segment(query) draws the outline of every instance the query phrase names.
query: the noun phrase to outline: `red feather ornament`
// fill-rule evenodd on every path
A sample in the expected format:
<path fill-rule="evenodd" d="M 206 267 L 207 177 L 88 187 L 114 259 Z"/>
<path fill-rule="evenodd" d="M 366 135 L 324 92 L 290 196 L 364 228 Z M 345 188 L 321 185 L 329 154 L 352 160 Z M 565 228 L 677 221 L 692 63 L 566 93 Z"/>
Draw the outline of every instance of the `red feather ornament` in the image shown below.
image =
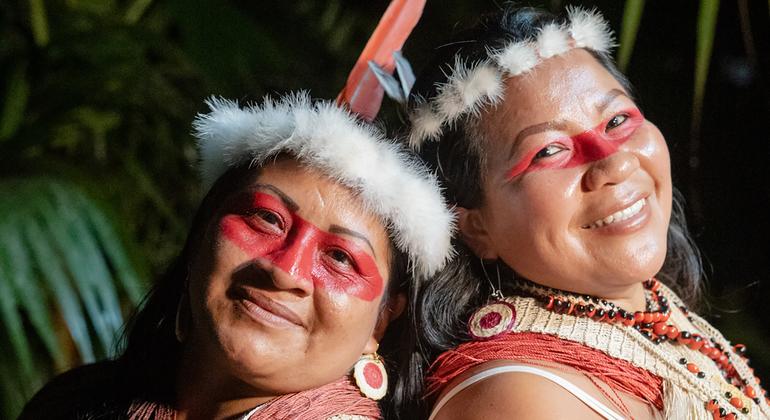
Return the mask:
<path fill-rule="evenodd" d="M 372 121 L 379 111 L 383 97 L 384 90 L 369 66 L 369 61 L 373 62 L 389 73 L 393 73 L 395 66 L 394 52 L 399 51 L 420 18 L 425 5 L 426 0 L 393 0 L 378 24 L 353 68 L 343 89 L 337 97 L 337 104 L 345 105 L 353 112 L 359 115 L 366 121 Z"/>

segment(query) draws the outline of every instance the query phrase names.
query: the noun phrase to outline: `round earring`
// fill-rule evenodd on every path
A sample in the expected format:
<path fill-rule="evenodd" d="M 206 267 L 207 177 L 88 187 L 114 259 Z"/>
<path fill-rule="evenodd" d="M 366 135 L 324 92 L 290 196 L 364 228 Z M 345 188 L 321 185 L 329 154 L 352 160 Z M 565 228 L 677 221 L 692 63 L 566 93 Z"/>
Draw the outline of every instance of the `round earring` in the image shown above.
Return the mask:
<path fill-rule="evenodd" d="M 386 395 L 388 384 L 386 371 L 381 357 L 376 353 L 362 355 L 360 359 L 355 363 L 353 374 L 356 384 L 363 395 L 373 400 L 378 400 L 382 398 Z"/>
<path fill-rule="evenodd" d="M 469 319 L 468 328 L 469 333 L 475 340 L 489 340 L 512 330 L 516 319 L 516 311 L 514 306 L 505 301 L 501 289 L 501 281 L 500 277 L 499 266 L 497 266 L 497 288 L 492 282 L 487 273 L 483 261 L 481 261 L 482 270 L 492 289 L 492 292 L 487 304 L 476 310 Z"/>

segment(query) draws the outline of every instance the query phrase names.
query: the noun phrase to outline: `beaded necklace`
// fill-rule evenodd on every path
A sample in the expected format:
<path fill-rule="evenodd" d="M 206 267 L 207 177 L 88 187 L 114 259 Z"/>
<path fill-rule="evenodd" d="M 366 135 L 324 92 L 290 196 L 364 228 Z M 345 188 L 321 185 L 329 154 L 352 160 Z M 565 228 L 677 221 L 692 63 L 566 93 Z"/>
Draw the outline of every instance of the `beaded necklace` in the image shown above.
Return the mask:
<path fill-rule="evenodd" d="M 761 395 L 770 403 L 767 391 L 750 386 L 747 380 L 741 378 L 731 360 L 731 354 L 713 337 L 707 338 L 701 334 L 682 330 L 668 322 L 671 315 L 670 303 L 664 293 L 657 278 L 644 281 L 646 310 L 633 312 L 625 310 L 607 300 L 588 295 L 581 295 L 540 285 L 518 277 L 513 283 L 520 295 L 533 298 L 541 304 L 545 309 L 555 313 L 587 318 L 600 322 L 611 324 L 618 324 L 634 328 L 656 345 L 666 342 L 700 352 L 714 362 L 728 383 L 741 391 L 743 395 L 726 390 L 724 396 L 736 410 L 744 414 L 749 412 L 746 397 L 759 406 Z M 716 398 L 706 402 L 705 407 L 717 419 L 736 419 L 738 415 L 720 406 Z M 683 357 L 678 360 L 687 370 L 702 380 L 707 375 L 695 364 Z M 747 362 L 745 345 L 738 344 L 732 347 L 733 352 Z M 693 321 L 686 306 L 679 301 L 679 308 L 689 321 Z M 759 378 L 755 378 L 755 382 L 759 384 Z"/>

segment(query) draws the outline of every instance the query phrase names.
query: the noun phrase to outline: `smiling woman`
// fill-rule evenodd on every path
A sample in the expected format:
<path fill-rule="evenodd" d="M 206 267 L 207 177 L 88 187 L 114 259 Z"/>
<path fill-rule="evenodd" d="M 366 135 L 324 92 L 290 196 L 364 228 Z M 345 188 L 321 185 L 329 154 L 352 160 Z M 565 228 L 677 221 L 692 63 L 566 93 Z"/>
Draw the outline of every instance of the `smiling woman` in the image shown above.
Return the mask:
<path fill-rule="evenodd" d="M 608 54 L 613 42 L 608 25 L 597 12 L 570 8 L 563 19 L 538 9 L 509 7 L 484 19 L 476 27 L 441 46 L 415 85 L 410 102 L 409 140 L 438 175 L 459 215 L 458 257 L 422 289 L 416 301 L 420 341 L 409 356 L 411 364 L 428 370 L 425 389 L 408 374 L 399 378 L 415 397 L 402 399 L 403 412 L 438 419 L 531 418 L 668 418 L 673 419 L 768 418 L 770 410 L 763 392 L 746 361 L 743 346 L 733 345 L 688 307 L 696 303 L 700 281 L 700 264 L 697 250 L 688 238 L 681 206 L 672 186 L 669 154 L 664 136 L 637 106 L 627 80 L 617 71 Z M 419 407 L 420 400 L 432 406 Z"/>
<path fill-rule="evenodd" d="M 227 100 L 210 99 L 211 113 L 199 116 L 194 125 L 201 152 L 204 185 L 210 188 L 200 207 L 181 256 L 150 293 L 129 330 L 127 348 L 119 359 L 80 368 L 60 376 L 38 393 L 27 406 L 21 418 L 252 419 L 349 419 L 380 418 L 378 403 L 388 387 L 386 371 L 377 350 L 389 323 L 401 315 L 407 296 L 415 292 L 420 280 L 441 268 L 451 253 L 450 241 L 453 219 L 441 196 L 435 179 L 413 158 L 349 112 L 329 103 L 312 101 L 305 93 L 245 108 Z M 399 343 L 384 343 L 385 350 Z"/>

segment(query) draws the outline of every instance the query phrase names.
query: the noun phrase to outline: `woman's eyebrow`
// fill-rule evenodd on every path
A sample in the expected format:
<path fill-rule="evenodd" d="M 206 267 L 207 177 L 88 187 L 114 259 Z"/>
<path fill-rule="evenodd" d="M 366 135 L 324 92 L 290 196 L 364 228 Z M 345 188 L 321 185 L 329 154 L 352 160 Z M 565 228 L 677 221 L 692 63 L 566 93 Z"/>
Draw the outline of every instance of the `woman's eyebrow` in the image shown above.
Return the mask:
<path fill-rule="evenodd" d="M 370 242 L 366 236 L 360 233 L 338 225 L 332 224 L 329 229 L 329 233 L 336 233 L 343 234 L 357 238 L 362 240 L 366 242 L 376 260 L 376 254 Z"/>
<path fill-rule="evenodd" d="M 556 120 L 535 124 L 527 127 L 521 130 L 516 136 L 512 142 L 508 158 L 510 160 L 513 156 L 517 146 L 524 138 L 541 132 L 555 130 L 563 130 L 567 128 L 567 123 L 563 120 Z"/>
<path fill-rule="evenodd" d="M 287 195 L 281 190 L 275 186 L 270 184 L 255 184 L 253 189 L 262 190 L 267 190 L 277 195 L 288 209 L 293 212 L 297 212 L 300 208 L 298 204 Z"/>
<path fill-rule="evenodd" d="M 607 92 L 603 97 L 596 105 L 596 109 L 601 112 L 605 110 L 614 99 L 619 96 L 622 95 L 627 97 L 626 93 L 619 89 L 615 88 Z"/>
<path fill-rule="evenodd" d="M 562 120 L 555 120 L 532 125 L 521 130 L 516 136 L 512 143 L 508 158 L 509 161 L 513 156 L 517 144 L 522 141 L 525 137 L 546 131 L 555 130 L 562 130 L 566 129 L 567 125 L 566 121 Z M 607 92 L 595 106 L 598 112 L 604 111 L 614 99 L 621 95 L 627 97 L 626 93 L 619 89 L 615 88 Z"/>

